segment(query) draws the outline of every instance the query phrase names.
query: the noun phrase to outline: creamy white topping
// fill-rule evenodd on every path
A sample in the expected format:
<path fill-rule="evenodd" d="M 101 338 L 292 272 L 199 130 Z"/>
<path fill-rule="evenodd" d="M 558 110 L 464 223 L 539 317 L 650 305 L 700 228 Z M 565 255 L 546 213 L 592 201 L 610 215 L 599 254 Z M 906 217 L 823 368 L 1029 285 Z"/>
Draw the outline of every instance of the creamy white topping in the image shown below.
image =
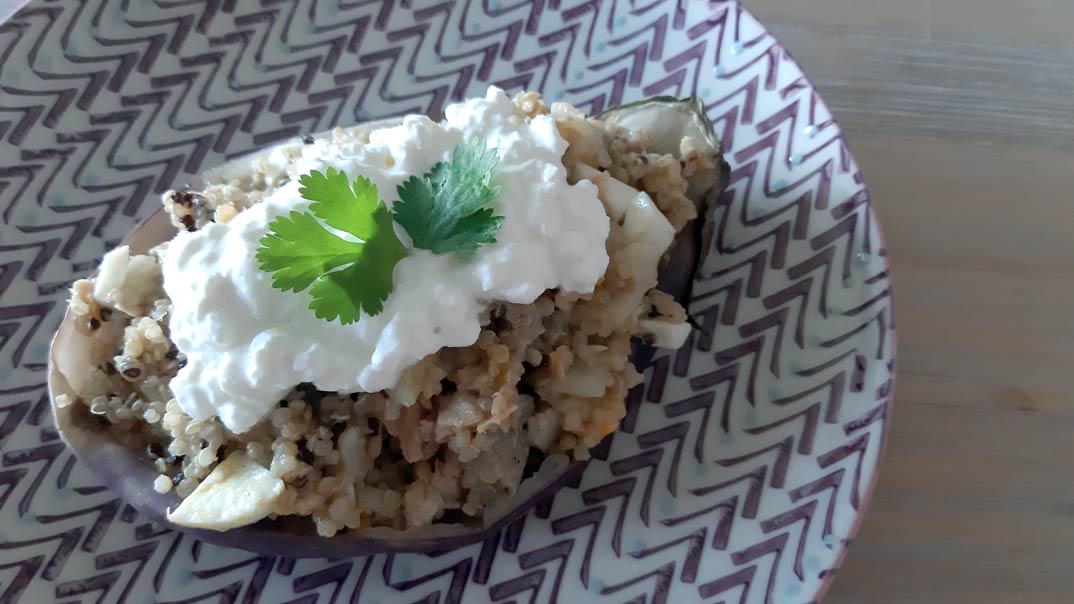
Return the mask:
<path fill-rule="evenodd" d="M 264 417 L 291 388 L 304 381 L 326 391 L 373 392 L 394 386 L 403 370 L 441 348 L 473 345 L 480 331 L 480 316 L 494 302 L 530 303 L 549 288 L 588 294 L 606 270 L 609 221 L 592 182 L 567 183 L 562 157 L 567 145 L 550 116 L 537 116 L 528 123 L 515 117 L 512 103 L 502 90 L 490 88 L 486 97 L 447 107 L 445 121 L 437 123 L 423 116 L 408 116 L 401 125 L 372 132 L 369 143 L 334 144 L 323 139 L 302 148 L 300 158 L 287 168 L 292 181 L 226 224 L 211 224 L 196 232 L 179 234 L 169 245 L 163 264 L 164 288 L 174 304 L 170 320 L 171 338 L 189 361 L 170 384 L 182 409 L 197 420 L 217 415 L 230 430 L 243 433 Z M 411 175 L 424 173 L 463 140 L 482 139 L 501 156 L 494 178 L 503 188 L 495 209 L 505 217 L 496 243 L 482 246 L 470 261 L 414 249 L 394 268 L 394 288 L 381 313 L 346 326 L 318 319 L 308 307 L 309 293 L 281 292 L 271 287 L 271 275 L 260 270 L 254 254 L 275 216 L 307 209 L 310 203 L 299 196 L 297 180 L 301 174 L 331 167 L 371 179 L 388 205 L 398 199 L 395 188 Z M 410 246 L 404 229 L 395 225 L 401 241 Z"/>

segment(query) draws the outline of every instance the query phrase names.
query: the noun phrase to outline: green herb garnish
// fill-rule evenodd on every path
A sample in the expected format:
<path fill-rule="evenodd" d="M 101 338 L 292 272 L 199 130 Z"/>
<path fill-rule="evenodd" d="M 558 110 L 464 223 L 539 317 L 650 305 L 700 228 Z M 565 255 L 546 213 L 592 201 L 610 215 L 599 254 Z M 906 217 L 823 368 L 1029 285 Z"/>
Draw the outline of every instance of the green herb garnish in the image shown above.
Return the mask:
<path fill-rule="evenodd" d="M 394 204 L 393 211 L 395 219 L 409 234 L 415 247 L 439 254 L 457 252 L 466 255 L 472 254 L 482 244 L 493 243 L 503 220 L 503 216 L 495 216 L 493 208 L 485 207 L 499 195 L 502 187 L 492 184 L 492 171 L 499 159 L 495 149 L 488 149 L 482 141 L 473 141 L 456 146 L 449 162 L 438 162 L 432 169 L 421 177 L 413 176 L 398 187 L 400 201 Z"/>
<path fill-rule="evenodd" d="M 318 317 L 332 322 L 338 317 L 343 325 L 358 321 L 362 311 L 371 316 L 379 313 L 393 288 L 394 267 L 408 252 L 393 230 L 393 215 L 381 200 L 375 184 L 360 175 L 351 184 L 344 173 L 329 167 L 324 175 L 316 170 L 299 178 L 301 197 L 314 202 L 306 213 L 294 211 L 271 221 L 268 233 L 261 238 L 256 257 L 262 270 L 273 274 L 273 288 L 298 293 L 310 287 L 310 307 Z M 415 247 L 441 254 L 454 252 L 466 258 L 482 244 L 493 243 L 503 219 L 486 206 L 499 195 L 501 188 L 492 184 L 492 171 L 499 159 L 496 153 L 479 141 L 461 144 L 454 149 L 450 161 L 438 163 L 421 177 L 413 176 L 397 188 L 400 200 L 394 204 L 394 218 L 409 234 Z M 331 228 L 354 236 L 358 241 L 347 240 L 322 226 L 321 220 Z"/>
<path fill-rule="evenodd" d="M 285 291 L 301 292 L 309 286 L 312 299 L 309 305 L 317 317 L 330 321 L 338 318 L 344 325 L 357 321 L 362 310 L 372 316 L 380 312 L 391 291 L 394 267 L 407 253 L 394 231 L 391 214 L 380 199 L 375 184 L 360 175 L 351 184 L 343 172 L 329 168 L 324 175 L 316 170 L 300 178 L 302 197 L 314 202 L 309 208 L 312 213 L 292 211 L 287 217 L 281 216 L 271 221 L 269 233 L 261 238 L 257 254 L 261 269 L 273 274 L 273 287 Z M 319 222 L 318 217 L 330 227 L 351 234 L 360 241 L 347 240 L 329 231 Z"/>

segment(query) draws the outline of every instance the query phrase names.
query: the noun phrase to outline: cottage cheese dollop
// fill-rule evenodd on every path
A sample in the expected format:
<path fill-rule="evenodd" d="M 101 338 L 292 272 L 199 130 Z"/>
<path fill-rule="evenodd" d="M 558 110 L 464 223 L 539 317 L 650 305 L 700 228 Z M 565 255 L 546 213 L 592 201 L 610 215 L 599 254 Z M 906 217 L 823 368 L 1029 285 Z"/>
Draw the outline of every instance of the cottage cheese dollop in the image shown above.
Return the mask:
<path fill-rule="evenodd" d="M 550 287 L 581 293 L 591 292 L 608 266 L 605 244 L 610 223 L 592 182 L 567 183 L 562 157 L 567 145 L 550 116 L 537 116 L 527 123 L 515 117 L 513 104 L 502 90 L 490 88 L 486 97 L 447 107 L 445 121 L 437 123 L 423 116 L 408 116 L 401 125 L 372 132 L 369 143 L 334 144 L 323 140 L 304 146 L 289 171 L 292 181 L 226 224 L 211 224 L 193 233 L 181 233 L 170 243 L 163 261 L 164 287 L 173 304 L 170 325 L 172 339 L 189 360 L 170 385 L 183 411 L 198 420 L 217 415 L 232 432 L 244 432 L 269 413 L 291 388 L 306 381 L 326 391 L 376 391 L 394 386 L 403 370 L 440 348 L 473 345 L 480 331 L 479 316 L 494 302 L 530 303 Z M 457 143 L 474 138 L 482 139 L 501 156 L 494 178 L 503 188 L 495 206 L 504 219 L 495 244 L 483 245 L 469 262 L 413 248 L 395 267 L 394 288 L 381 313 L 346 326 L 318 319 L 308 307 L 308 290 L 297 294 L 273 289 L 270 275 L 260 270 L 254 254 L 274 217 L 310 206 L 298 193 L 297 177 L 312 170 L 341 169 L 351 178 L 360 174 L 372 180 L 388 205 L 397 200 L 396 187 L 411 175 L 425 173 L 436 162 L 447 159 Z M 399 239 L 410 247 L 406 232 L 396 223 Z"/>

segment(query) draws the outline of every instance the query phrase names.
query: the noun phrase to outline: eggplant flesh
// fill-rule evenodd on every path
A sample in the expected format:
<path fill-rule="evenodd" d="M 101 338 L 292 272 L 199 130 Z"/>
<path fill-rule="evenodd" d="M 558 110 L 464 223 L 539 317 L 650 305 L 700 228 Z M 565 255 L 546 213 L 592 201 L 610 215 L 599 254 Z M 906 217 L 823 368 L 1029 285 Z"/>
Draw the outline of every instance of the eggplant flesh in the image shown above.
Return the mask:
<path fill-rule="evenodd" d="M 75 454 L 99 479 L 151 521 L 208 542 L 274 555 L 284 551 L 294 557 L 341 557 L 388 552 L 441 552 L 484 540 L 580 475 L 589 461 L 575 461 L 560 453 L 547 456 L 534 475 L 524 479 L 513 496 L 488 507 L 481 518 L 458 524 L 437 524 L 404 530 L 381 527 L 342 532 L 332 537 L 321 537 L 308 517 L 277 517 L 222 532 L 176 525 L 166 515 L 181 502 L 174 493 L 160 494 L 152 486 L 159 473 L 145 456 L 119 443 L 92 418 L 84 404 L 57 405 L 57 399 L 76 400 L 80 389 L 79 369 L 91 366 L 90 340 L 74 327 L 73 314 L 68 310 L 55 336 L 49 354 L 48 385 L 58 432 Z M 678 155 L 678 140 L 691 135 L 714 160 L 716 172 L 691 181 L 687 195 L 698 205 L 699 217 L 685 226 L 666 255 L 657 287 L 685 305 L 689 298 L 693 277 L 708 245 L 709 220 L 707 208 L 727 183 L 727 168 L 717 139 L 698 99 L 655 97 L 606 111 L 597 118 L 626 129 L 643 129 L 650 137 L 653 152 Z M 124 242 L 134 254 L 141 254 L 174 236 L 175 229 L 161 208 L 136 227 Z M 207 170 L 188 185 L 193 189 L 231 180 L 257 157 L 269 154 L 270 148 Z M 635 340 L 631 359 L 641 372 L 653 358 L 654 349 Z M 399 117 L 360 125 L 370 131 L 400 123 Z M 282 145 L 302 145 L 298 139 Z"/>

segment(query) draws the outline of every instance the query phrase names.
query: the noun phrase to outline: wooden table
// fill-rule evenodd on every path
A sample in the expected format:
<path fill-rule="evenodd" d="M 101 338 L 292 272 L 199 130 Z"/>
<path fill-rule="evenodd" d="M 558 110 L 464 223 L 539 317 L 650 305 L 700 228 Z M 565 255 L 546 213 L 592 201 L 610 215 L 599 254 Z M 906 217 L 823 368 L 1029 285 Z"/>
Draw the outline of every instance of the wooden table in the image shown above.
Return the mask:
<path fill-rule="evenodd" d="M 893 429 L 871 509 L 824 604 L 1074 603 L 1074 3 L 1069 0 L 905 0 L 890 2 L 752 0 L 745 3 L 797 58 L 836 114 L 869 185 L 886 236 L 893 267 L 899 336 L 899 366 Z"/>

